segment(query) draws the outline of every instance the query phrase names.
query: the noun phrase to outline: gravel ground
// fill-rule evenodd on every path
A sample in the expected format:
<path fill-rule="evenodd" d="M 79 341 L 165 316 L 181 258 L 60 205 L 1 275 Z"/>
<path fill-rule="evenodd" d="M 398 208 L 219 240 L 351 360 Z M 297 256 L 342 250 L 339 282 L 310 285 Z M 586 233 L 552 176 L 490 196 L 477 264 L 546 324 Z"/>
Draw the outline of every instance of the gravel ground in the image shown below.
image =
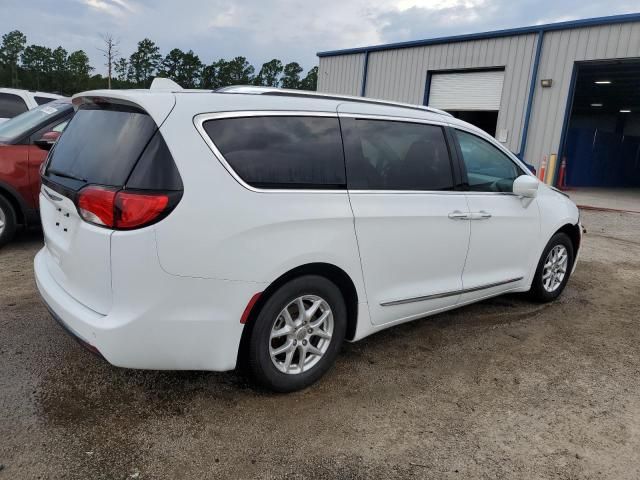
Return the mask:
<path fill-rule="evenodd" d="M 32 259 L 42 242 L 39 232 L 23 233 L 16 242 L 0 251 L 0 462 L 0 479 L 255 478 L 572 478 L 640 478 L 640 460 L 640 215 L 583 212 L 583 221 L 588 230 L 577 271 L 560 300 L 548 305 L 535 305 L 520 296 L 505 296 L 388 330 L 355 344 L 346 344 L 335 368 L 317 385 L 296 394 L 276 395 L 257 389 L 235 373 L 133 371 L 114 368 L 80 348 L 50 318 L 37 295 L 32 273 Z"/>

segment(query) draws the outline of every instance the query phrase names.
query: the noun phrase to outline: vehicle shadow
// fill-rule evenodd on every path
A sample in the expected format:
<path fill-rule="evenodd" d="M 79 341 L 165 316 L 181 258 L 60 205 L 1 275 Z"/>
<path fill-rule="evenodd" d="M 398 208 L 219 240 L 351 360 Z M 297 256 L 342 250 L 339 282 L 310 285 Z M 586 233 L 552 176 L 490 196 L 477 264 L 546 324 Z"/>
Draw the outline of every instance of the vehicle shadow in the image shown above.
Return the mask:
<path fill-rule="evenodd" d="M 110 417 L 118 418 L 123 415 L 141 422 L 150 417 L 181 416 L 201 398 L 214 410 L 225 410 L 252 398 L 273 398 L 282 397 L 255 385 L 244 369 L 228 372 L 180 371 L 152 371 L 123 369 L 112 366 L 102 359 L 84 350 L 72 339 L 67 337 L 62 353 L 48 369 L 37 396 L 43 416 L 54 424 L 94 422 Z M 417 350 L 419 354 L 417 361 L 428 363 L 433 360 L 429 358 L 445 348 L 452 335 L 468 336 L 478 329 L 525 320 L 536 315 L 546 307 L 531 303 L 521 295 L 505 295 L 452 311 L 396 326 L 355 343 L 345 343 L 333 372 L 320 382 L 301 392 L 293 393 L 294 398 L 310 394 L 327 393 L 327 389 L 341 390 L 334 385 L 337 374 L 338 383 L 349 382 L 357 372 L 387 358 L 395 351 Z M 396 375 L 401 375 L 402 364 L 384 367 L 397 370 Z M 56 337 L 66 335 L 60 327 Z"/>
<path fill-rule="evenodd" d="M 14 238 L 4 247 L 0 249 L 0 253 L 13 247 L 16 248 L 22 248 L 31 244 L 43 244 L 44 239 L 42 230 L 40 226 L 32 226 L 30 227 L 25 227 L 17 229 Z"/>

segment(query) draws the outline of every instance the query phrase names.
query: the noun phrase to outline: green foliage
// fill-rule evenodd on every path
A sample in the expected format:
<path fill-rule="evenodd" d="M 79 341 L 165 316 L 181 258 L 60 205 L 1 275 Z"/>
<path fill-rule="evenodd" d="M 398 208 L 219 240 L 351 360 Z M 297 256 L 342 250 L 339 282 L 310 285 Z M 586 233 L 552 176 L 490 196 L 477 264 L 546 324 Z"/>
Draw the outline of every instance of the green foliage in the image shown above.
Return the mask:
<path fill-rule="evenodd" d="M 19 87 L 18 74 L 18 60 L 26 45 L 26 36 L 21 32 L 16 30 L 8 33 L 2 36 L 2 43 L 0 46 L 0 63 L 5 71 L 9 73 L 9 82 L 12 87 Z"/>
<path fill-rule="evenodd" d="M 296 62 L 291 62 L 284 66 L 284 70 L 283 75 L 281 82 L 281 87 L 289 89 L 296 89 L 300 88 L 300 75 L 303 71 L 303 68 Z"/>
<path fill-rule="evenodd" d="M 60 46 L 52 51 L 51 58 L 51 81 L 50 90 L 61 92 L 65 91 L 70 79 L 70 75 L 67 61 L 68 57 L 67 51 Z"/>
<path fill-rule="evenodd" d="M 67 60 L 67 65 L 71 80 L 70 84 L 71 90 L 75 92 L 85 90 L 88 86 L 90 72 L 94 69 L 90 65 L 88 56 L 82 49 L 71 53 Z"/>
<path fill-rule="evenodd" d="M 277 59 L 272 59 L 272 60 L 263 64 L 261 69 L 253 81 L 255 85 L 278 87 L 280 83 L 280 77 L 283 71 L 283 65 L 281 61 Z"/>
<path fill-rule="evenodd" d="M 225 70 L 227 62 L 223 59 L 221 59 L 209 65 L 204 66 L 201 73 L 201 80 L 200 87 L 204 89 L 216 89 L 225 86 L 222 82 L 222 72 Z"/>
<path fill-rule="evenodd" d="M 253 84 L 255 68 L 242 56 L 238 56 L 230 61 L 225 63 L 222 68 L 220 78 L 221 78 L 222 86 L 237 85 L 244 85 Z"/>
<path fill-rule="evenodd" d="M 52 52 L 49 48 L 37 45 L 30 45 L 25 48 L 21 56 L 22 66 L 27 72 L 31 78 L 30 84 L 35 85 L 36 90 L 41 90 L 41 80 L 48 85 L 52 67 Z"/>
<path fill-rule="evenodd" d="M 115 63 L 114 67 L 116 80 L 122 82 L 126 82 L 129 78 L 128 73 L 129 75 L 129 61 L 125 58 L 119 58 Z"/>
<path fill-rule="evenodd" d="M 158 68 L 158 76 L 169 78 L 176 82 L 184 88 L 196 88 L 199 84 L 203 66 L 198 56 L 194 54 L 192 50 L 185 52 L 177 48 L 170 51 L 162 61 Z"/>
<path fill-rule="evenodd" d="M 154 42 L 146 38 L 139 42 L 137 50 L 130 56 L 129 61 L 128 80 L 132 81 L 137 87 L 145 88 L 149 87 L 153 76 L 162 58 L 159 49 Z"/>
<path fill-rule="evenodd" d="M 318 68 L 319 67 L 315 66 L 308 72 L 306 76 L 301 82 L 299 88 L 304 90 L 317 91 L 317 82 Z"/>
<path fill-rule="evenodd" d="M 113 62 L 112 88 L 148 88 L 155 76 L 170 78 L 185 88 L 215 89 L 232 85 L 259 85 L 297 89 L 315 90 L 317 81 L 317 66 L 312 69 L 301 80 L 302 68 L 296 61 L 285 65 L 277 58 L 263 64 L 256 76 L 253 66 L 241 55 L 230 60 L 220 59 L 206 66 L 192 50 L 185 51 L 175 48 L 163 57 L 158 46 L 147 37 L 137 44 L 137 49 L 128 58 L 122 57 Z M 85 90 L 109 88 L 107 78 L 99 74 L 92 74 L 93 70 L 86 52 L 82 50 L 69 53 L 61 45 L 54 49 L 39 45 L 27 45 L 27 37 L 21 32 L 16 30 L 3 35 L 0 47 L 0 86 L 41 90 L 69 95 Z"/>

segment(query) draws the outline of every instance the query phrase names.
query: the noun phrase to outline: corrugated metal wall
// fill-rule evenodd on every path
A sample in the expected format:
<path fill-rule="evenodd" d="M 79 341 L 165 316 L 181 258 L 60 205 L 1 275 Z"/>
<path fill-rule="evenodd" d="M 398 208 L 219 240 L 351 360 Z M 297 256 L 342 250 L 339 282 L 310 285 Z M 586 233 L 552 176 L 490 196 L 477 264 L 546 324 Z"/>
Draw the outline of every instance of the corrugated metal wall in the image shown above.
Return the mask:
<path fill-rule="evenodd" d="M 321 57 L 319 63 L 317 91 L 359 96 L 361 92 L 365 54 L 360 52 L 359 54 L 344 55 L 327 57 Z"/>
<path fill-rule="evenodd" d="M 548 32 L 544 36 L 543 49 L 537 79 L 554 79 L 552 88 L 540 88 L 538 83 L 535 94 L 525 157 L 528 162 L 538 166 L 543 156 L 558 152 L 572 76 L 574 62 L 579 61 L 640 57 L 640 22 L 636 22 Z"/>
<path fill-rule="evenodd" d="M 519 153 L 538 34 L 533 33 L 501 38 L 497 38 L 377 51 L 369 53 L 366 96 L 423 105 L 427 71 L 495 67 L 505 67 L 505 77 L 497 128 L 508 130 L 507 147 L 515 153 Z M 545 32 L 533 103 L 525 157 L 526 161 L 538 167 L 543 156 L 558 152 L 574 64 L 579 61 L 640 57 L 640 22 L 634 22 L 568 29 Z M 320 57 L 318 91 L 354 95 L 360 94 L 365 53 Z M 553 80 L 552 88 L 541 88 L 539 80 L 549 78 Z"/>
<path fill-rule="evenodd" d="M 530 77 L 536 46 L 536 34 L 527 34 L 511 37 L 490 39 L 372 52 L 369 57 L 366 96 L 376 98 L 419 104 L 423 103 L 427 71 L 495 67 L 505 67 L 505 75 L 501 105 L 498 120 L 498 129 L 508 129 L 508 137 L 506 146 L 514 152 L 519 150 Z M 335 61 L 342 57 L 320 57 L 320 72 L 329 72 L 324 74 L 330 78 L 351 77 L 345 72 L 352 71 L 357 60 L 352 58 L 350 66 L 347 62 L 339 64 Z M 349 92 L 338 88 L 341 82 L 324 82 L 319 82 L 318 91 L 344 94 Z M 361 72 L 362 59 L 358 64 Z M 345 55 L 345 57 L 355 57 L 355 55 Z"/>

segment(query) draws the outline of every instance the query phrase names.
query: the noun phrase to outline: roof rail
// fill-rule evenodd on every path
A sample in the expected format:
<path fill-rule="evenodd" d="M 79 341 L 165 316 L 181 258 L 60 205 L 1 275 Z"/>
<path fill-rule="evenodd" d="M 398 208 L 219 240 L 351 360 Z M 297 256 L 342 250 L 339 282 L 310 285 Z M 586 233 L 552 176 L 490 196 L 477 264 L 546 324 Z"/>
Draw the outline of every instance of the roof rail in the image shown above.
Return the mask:
<path fill-rule="evenodd" d="M 229 86 L 216 89 L 214 93 L 248 94 L 259 95 L 271 95 L 294 96 L 332 100 L 341 100 L 360 103 L 400 107 L 443 115 L 451 117 L 452 115 L 442 110 L 430 107 L 412 104 L 370 98 L 310 91 L 289 89 L 284 89 L 273 87 L 256 86 L 246 85 L 238 85 L 236 86 Z"/>

